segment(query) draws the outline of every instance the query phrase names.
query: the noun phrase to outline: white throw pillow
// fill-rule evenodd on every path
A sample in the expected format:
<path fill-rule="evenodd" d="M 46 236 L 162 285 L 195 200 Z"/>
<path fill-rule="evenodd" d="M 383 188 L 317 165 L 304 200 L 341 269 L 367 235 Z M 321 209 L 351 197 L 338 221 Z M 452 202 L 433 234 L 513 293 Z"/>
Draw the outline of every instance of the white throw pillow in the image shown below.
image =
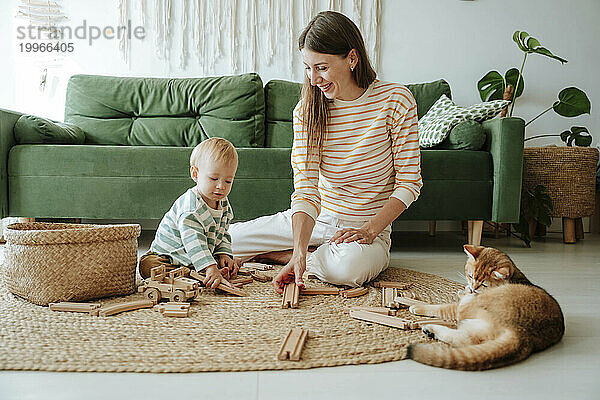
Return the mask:
<path fill-rule="evenodd" d="M 477 104 L 467 107 L 462 107 L 457 105 L 449 99 L 446 95 L 442 95 L 424 116 L 419 121 L 419 142 L 421 148 L 429 148 L 441 143 L 449 134 L 452 128 L 459 123 L 468 120 L 473 120 L 480 123 L 497 115 L 511 102 L 506 100 L 496 100 Z"/>

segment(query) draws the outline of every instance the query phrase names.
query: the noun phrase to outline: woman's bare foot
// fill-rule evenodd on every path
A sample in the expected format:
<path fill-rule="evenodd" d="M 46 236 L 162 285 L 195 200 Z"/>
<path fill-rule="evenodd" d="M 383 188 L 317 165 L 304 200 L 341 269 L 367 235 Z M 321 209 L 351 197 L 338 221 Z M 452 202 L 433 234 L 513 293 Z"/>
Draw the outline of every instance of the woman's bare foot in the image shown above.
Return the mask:
<path fill-rule="evenodd" d="M 272 264 L 276 264 L 283 265 L 287 264 L 290 260 L 293 252 L 293 250 L 289 249 L 291 250 L 275 251 L 266 253 L 255 256 L 253 260 L 257 262 Z"/>
<path fill-rule="evenodd" d="M 254 257 L 253 261 L 264 263 L 274 264 L 285 265 L 290 261 L 293 253 L 292 249 L 287 250 L 276 251 L 260 254 Z M 308 248 L 308 256 L 317 248 L 312 246 Z"/>

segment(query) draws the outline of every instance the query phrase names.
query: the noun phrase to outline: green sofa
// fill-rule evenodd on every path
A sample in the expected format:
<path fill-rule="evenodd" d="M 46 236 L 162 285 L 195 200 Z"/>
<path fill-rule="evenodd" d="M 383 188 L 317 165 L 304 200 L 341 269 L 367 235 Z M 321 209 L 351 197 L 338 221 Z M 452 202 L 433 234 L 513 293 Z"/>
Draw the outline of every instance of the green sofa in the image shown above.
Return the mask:
<path fill-rule="evenodd" d="M 66 97 L 65 122 L 77 125 L 85 134 L 85 142 L 81 144 L 23 143 L 15 134 L 15 124 L 22 114 L 0 109 L 0 206 L 2 217 L 12 216 L 54 218 L 123 219 L 160 219 L 176 198 L 194 183 L 189 179 L 189 157 L 193 146 L 209 136 L 227 137 L 239 150 L 239 167 L 230 197 L 236 220 L 246 220 L 288 209 L 293 188 L 290 155 L 292 139 L 292 111 L 299 98 L 300 84 L 274 80 L 264 86 L 258 74 L 191 79 L 130 78 L 84 75 L 70 77 Z M 420 198 L 399 218 L 415 220 L 490 220 L 498 222 L 517 222 L 519 215 L 524 127 L 523 119 L 515 118 L 489 120 L 483 124 L 487 138 L 484 150 L 422 150 L 422 173 L 424 184 Z M 420 118 L 443 93 L 450 95 L 450 87 L 444 80 L 424 84 L 408 85 L 416 98 Z"/>

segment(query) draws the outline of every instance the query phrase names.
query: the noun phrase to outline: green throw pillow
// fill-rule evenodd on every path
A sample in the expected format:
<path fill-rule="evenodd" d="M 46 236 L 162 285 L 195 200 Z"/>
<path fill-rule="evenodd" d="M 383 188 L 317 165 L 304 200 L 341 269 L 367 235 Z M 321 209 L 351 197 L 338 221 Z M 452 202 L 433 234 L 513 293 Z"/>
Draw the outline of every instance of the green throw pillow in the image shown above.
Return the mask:
<path fill-rule="evenodd" d="M 55 122 L 47 119 L 31 115 L 22 115 L 15 124 L 13 130 L 15 139 L 18 144 L 83 144 L 85 141 L 85 134 L 82 129 L 72 124 Z"/>
<path fill-rule="evenodd" d="M 480 122 L 490 119 L 499 114 L 510 102 L 506 100 L 496 100 L 465 107 L 458 106 L 444 95 L 442 95 L 425 115 L 419 121 L 419 143 L 421 148 L 427 148 L 435 146 L 441 143 L 447 137 L 454 126 L 466 120 L 472 120 Z"/>
<path fill-rule="evenodd" d="M 466 150 L 480 150 L 484 145 L 486 136 L 482 126 L 480 123 L 472 120 L 468 120 L 460 123 L 453 127 L 448 136 L 441 144 L 434 148 L 441 149 Z"/>

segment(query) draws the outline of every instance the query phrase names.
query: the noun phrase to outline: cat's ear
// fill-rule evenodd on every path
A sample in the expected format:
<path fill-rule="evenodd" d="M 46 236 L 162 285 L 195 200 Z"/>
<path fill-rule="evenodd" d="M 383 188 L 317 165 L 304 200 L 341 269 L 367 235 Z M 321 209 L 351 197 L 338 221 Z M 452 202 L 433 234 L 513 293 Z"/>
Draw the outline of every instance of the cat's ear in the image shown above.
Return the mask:
<path fill-rule="evenodd" d="M 485 247 L 479 246 L 475 246 L 467 244 L 463 246 L 464 252 L 468 255 L 469 259 L 474 261 L 479 255 L 484 248 Z"/>
<path fill-rule="evenodd" d="M 503 265 L 496 269 L 493 273 L 498 279 L 506 279 L 508 278 L 510 274 L 510 270 L 509 266 L 505 265 Z"/>

